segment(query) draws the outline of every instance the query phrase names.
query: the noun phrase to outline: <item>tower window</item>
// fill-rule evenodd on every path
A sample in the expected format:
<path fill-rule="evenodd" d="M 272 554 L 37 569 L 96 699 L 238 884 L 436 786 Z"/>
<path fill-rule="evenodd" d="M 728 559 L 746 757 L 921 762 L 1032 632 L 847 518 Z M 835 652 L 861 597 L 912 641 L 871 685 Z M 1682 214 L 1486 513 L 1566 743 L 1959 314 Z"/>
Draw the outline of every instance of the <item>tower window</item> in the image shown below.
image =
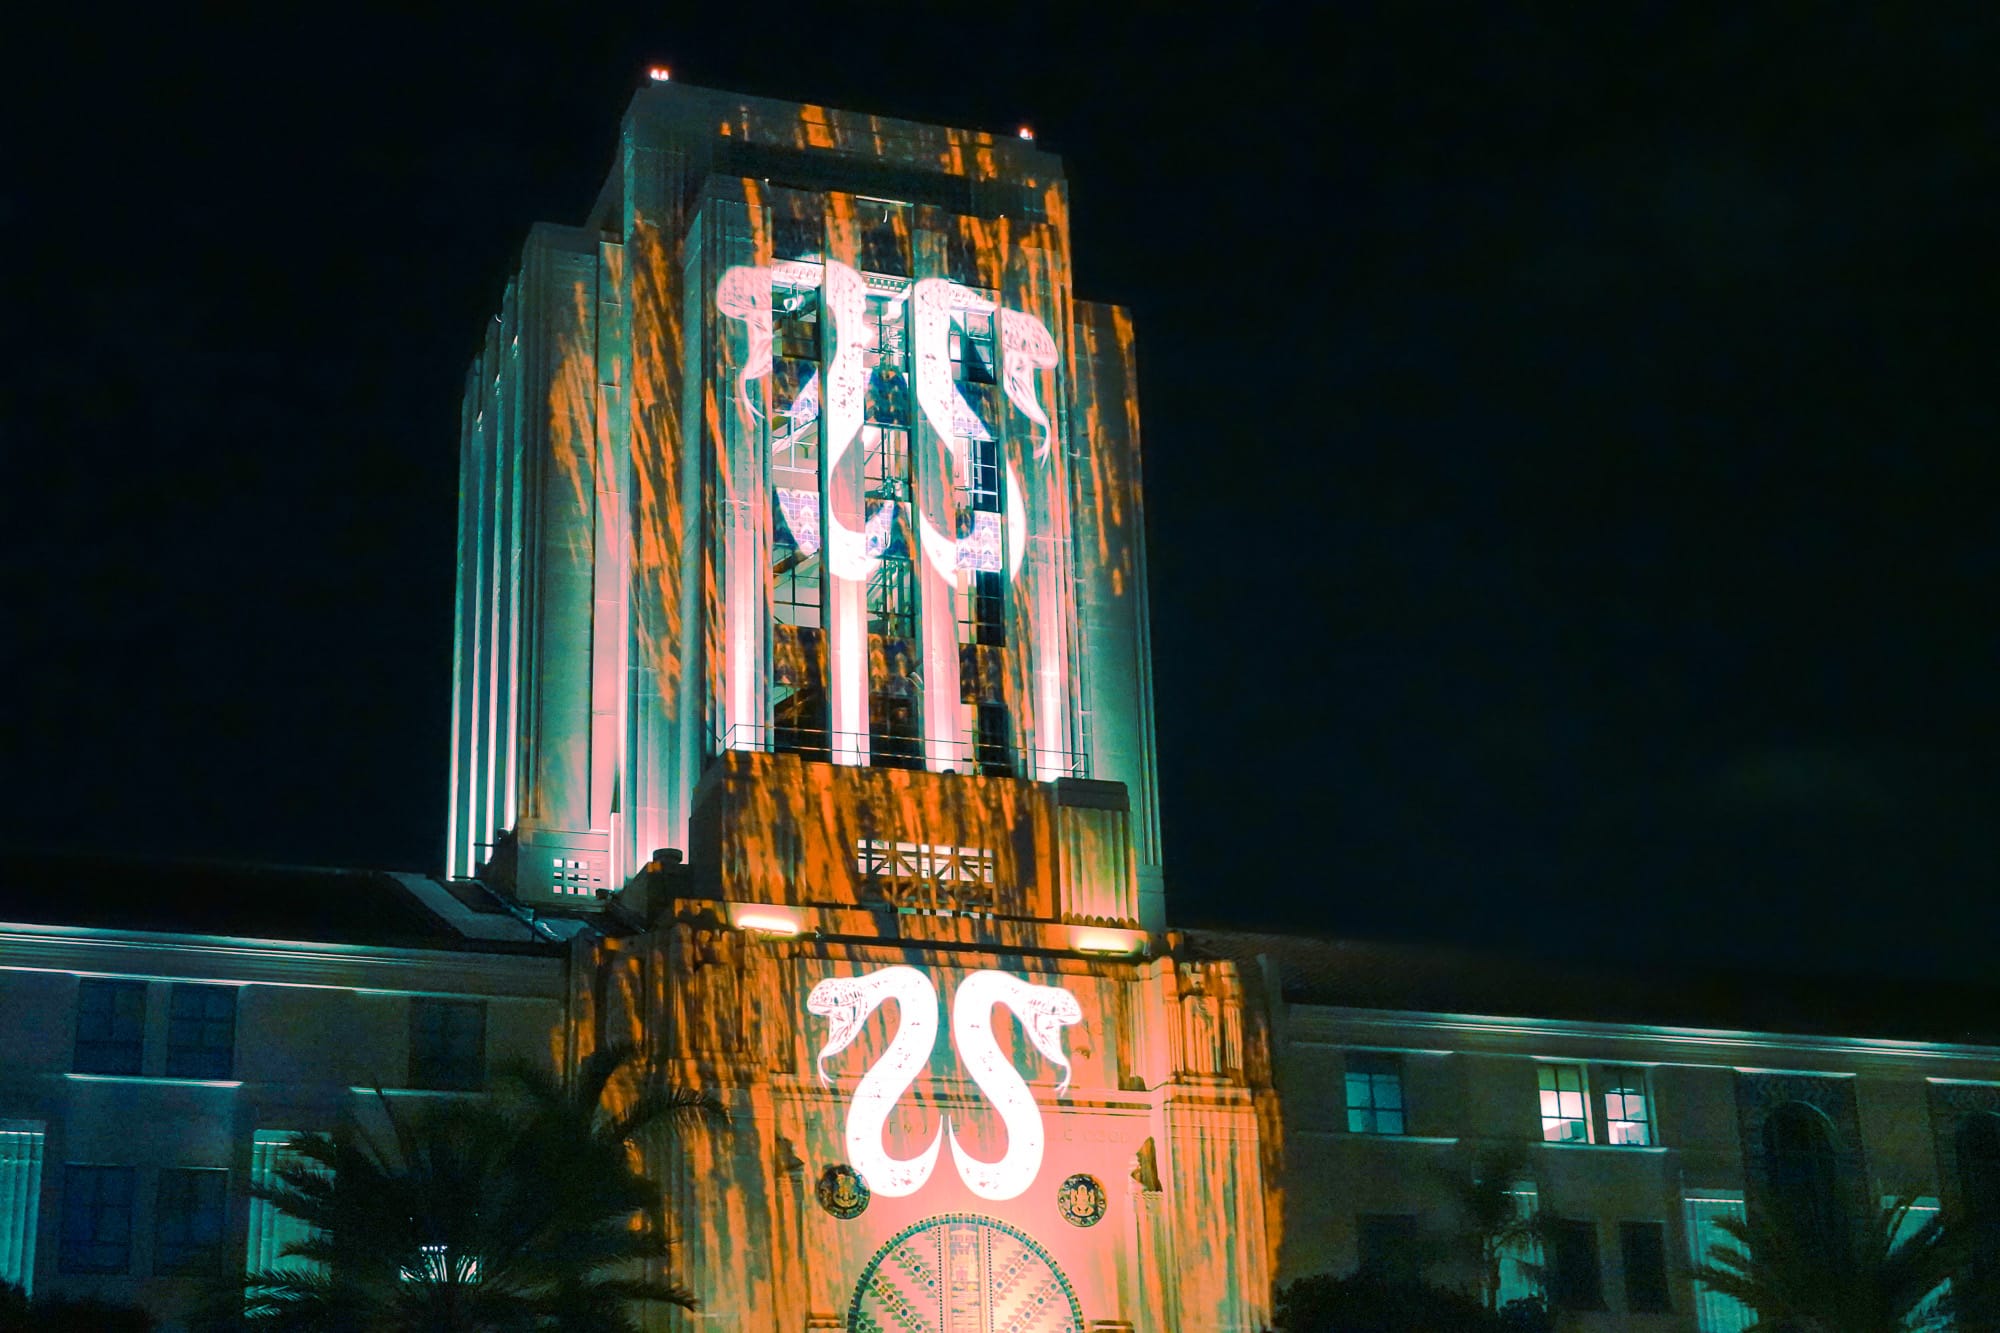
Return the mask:
<path fill-rule="evenodd" d="M 997 358 L 995 334 L 995 312 L 991 310 L 954 310 L 949 340 L 949 351 L 953 367 L 955 381 L 959 383 L 990 384 L 997 382 Z"/>

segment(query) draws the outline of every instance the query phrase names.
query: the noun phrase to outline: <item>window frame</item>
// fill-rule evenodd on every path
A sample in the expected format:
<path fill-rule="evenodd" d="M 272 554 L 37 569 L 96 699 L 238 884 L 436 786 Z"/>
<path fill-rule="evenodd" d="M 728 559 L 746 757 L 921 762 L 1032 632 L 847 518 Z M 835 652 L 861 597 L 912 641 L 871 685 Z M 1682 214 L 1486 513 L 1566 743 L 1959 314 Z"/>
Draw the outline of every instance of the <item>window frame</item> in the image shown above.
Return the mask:
<path fill-rule="evenodd" d="M 1628 1313 L 1649 1314 L 1669 1314 L 1674 1312 L 1671 1278 L 1667 1262 L 1669 1244 L 1668 1227 L 1664 1221 L 1648 1219 L 1619 1220 L 1619 1253 L 1625 1306 Z M 1648 1277 L 1657 1277 L 1657 1303 L 1642 1304 L 1634 1293 L 1634 1260 L 1632 1238 L 1641 1234 L 1650 1234 L 1657 1242 L 1657 1267 Z"/>
<path fill-rule="evenodd" d="M 57 1229 L 57 1271 L 67 1275 L 124 1275 L 132 1272 L 134 1223 L 137 1206 L 137 1170 L 134 1166 L 90 1163 L 66 1163 L 64 1169 L 62 1210 Z M 88 1239 L 74 1236 L 79 1181 L 87 1179 L 94 1183 L 89 1202 L 91 1222 Z M 89 1262 L 77 1257 L 76 1249 L 97 1250 L 101 1248 L 116 1248 L 122 1250 L 122 1260 L 114 1265 L 107 1262 Z M 122 1207 L 125 1216 L 121 1239 L 107 1240 L 102 1226 L 104 1213 Z M 123 1180 L 124 1199 L 107 1204 L 95 1183 L 115 1179 Z"/>
<path fill-rule="evenodd" d="M 184 1273 L 197 1267 L 202 1256 L 229 1239 L 229 1169 L 212 1167 L 170 1167 L 157 1172 L 154 1212 L 154 1239 L 153 1270 L 159 1274 Z M 201 1199 L 197 1191 L 189 1188 L 186 1197 L 196 1205 L 213 1202 L 212 1234 L 169 1239 L 170 1223 L 182 1223 L 191 1234 L 205 1215 L 197 1206 L 180 1215 L 169 1215 L 170 1181 L 191 1186 L 198 1180 L 216 1187 L 213 1201 Z"/>
<path fill-rule="evenodd" d="M 224 1081 L 234 1078 L 239 987 L 192 983 L 174 983 L 169 990 L 165 1075 L 171 1077 Z M 220 1045 L 209 1043 L 211 1025 L 223 1024 L 225 1020 L 207 1014 L 208 1001 L 222 996 L 227 999 L 226 1042 Z M 184 998 L 202 998 L 204 1013 L 191 1016 L 177 1012 Z M 177 1027 L 190 1023 L 196 1025 L 198 1040 L 192 1043 L 176 1041 Z"/>
<path fill-rule="evenodd" d="M 1351 1050 L 1344 1053 L 1343 1078 L 1343 1106 L 1347 1133 L 1379 1137 L 1407 1137 L 1409 1133 L 1409 1108 L 1403 1058 L 1399 1052 Z M 1395 1105 L 1385 1105 L 1380 1093 L 1384 1085 L 1393 1087 Z M 1366 1102 L 1356 1102 L 1356 1078 L 1365 1080 Z M 1396 1128 L 1381 1128 L 1383 1115 L 1394 1115 Z"/>
<path fill-rule="evenodd" d="M 1641 1148 L 1658 1146 L 1657 1102 L 1653 1089 L 1650 1069 L 1644 1066 L 1624 1065 L 1602 1066 L 1603 1090 L 1599 1100 L 1605 1133 L 1604 1143 L 1609 1146 Z M 1613 1099 L 1617 1097 L 1619 1110 L 1631 1111 L 1633 1078 L 1636 1082 L 1640 1116 L 1613 1115 Z M 1620 1125 L 1637 1125 L 1643 1137 L 1637 1141 L 1616 1138 Z"/>
<path fill-rule="evenodd" d="M 1555 1217 L 1547 1221 L 1549 1273 L 1547 1288 L 1550 1304 L 1557 1309 L 1575 1312 L 1601 1312 L 1608 1309 L 1604 1291 L 1602 1250 L 1596 1219 Z M 1570 1261 L 1580 1253 L 1570 1247 L 1573 1240 L 1582 1241 L 1581 1251 L 1587 1252 L 1590 1263 L 1588 1284 L 1577 1281 L 1583 1275 L 1579 1269 L 1572 1269 Z"/>
<path fill-rule="evenodd" d="M 79 979 L 75 1010 L 75 1028 L 71 1067 L 75 1073 L 115 1076 L 140 1076 L 144 1069 L 146 1025 L 148 1014 L 148 985 L 145 981 L 117 978 L 85 977 Z M 136 1015 L 123 1015 L 136 1023 L 136 1030 L 129 1038 L 119 1036 L 121 1014 L 118 999 L 126 996 L 137 996 Z M 110 1029 L 106 1036 L 86 1036 L 88 1021 L 98 1017 L 108 1017 Z M 100 995 L 109 997 L 108 1015 L 90 1014 L 87 998 Z M 108 1049 L 123 1051 L 128 1048 L 130 1053 L 129 1061 L 104 1058 Z"/>
<path fill-rule="evenodd" d="M 1560 1144 L 1595 1143 L 1591 1102 L 1589 1067 L 1582 1061 L 1537 1060 L 1536 1064 L 1538 1103 L 1542 1142 Z M 1584 1130 L 1581 1139 L 1568 1134 L 1551 1136 L 1551 1125 L 1580 1123 Z M 1562 1087 L 1561 1076 L 1564 1071 L 1574 1072 L 1579 1086 L 1573 1093 Z M 1563 1114 L 1564 1097 L 1575 1096 L 1576 1114 Z M 1556 1114 L 1551 1115 L 1548 1110 L 1550 1095 L 1555 1097 Z M 1542 1087 L 1542 1080 L 1546 1075 L 1552 1079 L 1553 1087 Z"/>

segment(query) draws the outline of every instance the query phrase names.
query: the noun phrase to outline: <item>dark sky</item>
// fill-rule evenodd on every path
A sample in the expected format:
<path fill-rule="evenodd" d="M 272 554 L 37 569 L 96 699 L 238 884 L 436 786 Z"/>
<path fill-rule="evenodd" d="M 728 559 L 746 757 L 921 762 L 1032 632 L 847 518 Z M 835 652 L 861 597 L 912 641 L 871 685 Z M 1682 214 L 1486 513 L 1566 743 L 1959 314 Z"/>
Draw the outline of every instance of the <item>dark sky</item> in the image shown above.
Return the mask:
<path fill-rule="evenodd" d="M 67 6 L 65 28 L 9 43 L 17 112 L 0 183 L 8 692 L 5 844 L 437 869 L 443 838 L 458 397 L 463 372 L 532 221 L 580 222 L 611 159 L 619 114 L 649 60 L 706 85 L 1005 131 L 1026 120 L 1069 164 L 1078 293 L 1129 304 L 1139 324 L 1169 888 L 1176 917 L 1620 956 L 1753 960 L 1842 971 L 1985 974 L 2000 927 L 2000 620 L 2000 407 L 2000 27 L 1994 6 L 1505 5 L 1388 3 L 1304 13 L 1241 2 L 1194 21 L 1076 16 L 1097 6 L 552 6 L 525 20 L 496 7 L 127 26 Z"/>

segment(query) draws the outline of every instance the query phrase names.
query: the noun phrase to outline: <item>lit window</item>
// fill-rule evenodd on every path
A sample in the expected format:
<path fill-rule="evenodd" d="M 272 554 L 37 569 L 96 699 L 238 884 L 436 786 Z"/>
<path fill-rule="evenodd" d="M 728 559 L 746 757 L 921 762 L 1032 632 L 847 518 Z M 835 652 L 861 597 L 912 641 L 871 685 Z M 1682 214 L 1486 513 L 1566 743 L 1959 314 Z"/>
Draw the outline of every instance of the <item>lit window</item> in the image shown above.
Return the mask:
<path fill-rule="evenodd" d="M 1552 1142 L 1585 1143 L 1590 1141 L 1582 1066 L 1577 1065 L 1542 1064 L 1537 1066 L 1540 1092 L 1540 1113 L 1544 1141 Z"/>
<path fill-rule="evenodd" d="M 46 1124 L 39 1120 L 0 1120 L 0 1282 L 19 1286 L 25 1294 L 32 1294 Z"/>
<path fill-rule="evenodd" d="M 77 1033 L 73 1069 L 82 1073 L 137 1075 L 141 1072 L 145 1015 L 145 986 L 144 982 L 84 979 L 79 983 Z"/>
<path fill-rule="evenodd" d="M 1402 1092 L 1400 1057 L 1390 1054 L 1350 1052 L 1346 1062 L 1346 1099 L 1348 1130 L 1354 1133 L 1398 1135 L 1405 1133 L 1405 1110 Z"/>
<path fill-rule="evenodd" d="M 72 1274 L 112 1274 L 130 1271 L 135 1168 L 115 1166 L 69 1165 L 65 1171 L 64 1201 L 59 1246 L 59 1271 Z"/>
<path fill-rule="evenodd" d="M 1605 1117 L 1607 1141 L 1612 1144 L 1632 1146 L 1647 1146 L 1654 1142 L 1645 1070 L 1639 1068 L 1615 1067 L 1605 1071 L 1608 1083 L 1605 1099 Z"/>
<path fill-rule="evenodd" d="M 267 1199 L 252 1196 L 249 1205 L 247 1264 L 249 1271 L 313 1272 L 318 1265 L 285 1252 L 292 1246 L 305 1241 L 313 1230 L 303 1221 L 281 1211 Z M 256 1130 L 253 1136 L 251 1167 L 252 1184 L 269 1188 L 281 1184 L 280 1169 L 308 1163 L 291 1146 L 297 1132 L 288 1130 Z"/>
<path fill-rule="evenodd" d="M 166 1072 L 168 1076 L 225 1080 L 232 1077 L 237 988 L 226 986 L 175 985 L 171 992 Z"/>
<path fill-rule="evenodd" d="M 994 330 L 995 312 L 991 310 L 969 310 L 954 311 L 949 337 L 949 353 L 953 366 L 955 381 L 959 383 L 992 384 L 998 381 Z"/>
<path fill-rule="evenodd" d="M 442 1090 L 476 1090 L 484 1081 L 485 1005 L 477 1001 L 449 1001 L 418 998 L 411 1001 L 409 1087 Z"/>
<path fill-rule="evenodd" d="M 228 1170 L 224 1169 L 171 1169 L 160 1171 L 156 1209 L 157 1226 L 154 1265 L 157 1272 L 166 1273 L 186 1270 L 194 1265 L 206 1251 L 222 1242 L 226 1227 Z"/>
<path fill-rule="evenodd" d="M 1694 1264 L 1709 1263 L 1718 1244 L 1735 1248 L 1738 1242 L 1720 1225 L 1724 1219 L 1744 1220 L 1745 1207 L 1741 1191 L 1713 1191 L 1701 1196 L 1687 1196 L 1684 1201 L 1684 1227 Z M 1695 1310 L 1698 1328 L 1704 1333 L 1744 1333 L 1756 1320 L 1755 1314 L 1735 1298 L 1697 1281 L 1694 1285 Z"/>

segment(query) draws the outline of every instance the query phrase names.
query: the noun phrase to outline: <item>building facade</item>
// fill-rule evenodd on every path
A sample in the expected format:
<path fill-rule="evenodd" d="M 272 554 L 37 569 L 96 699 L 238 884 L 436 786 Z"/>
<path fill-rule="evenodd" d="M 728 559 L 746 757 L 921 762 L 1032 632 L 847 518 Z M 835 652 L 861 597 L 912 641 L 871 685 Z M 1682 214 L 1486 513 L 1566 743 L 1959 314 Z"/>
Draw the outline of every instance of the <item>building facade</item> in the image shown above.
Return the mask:
<path fill-rule="evenodd" d="M 1029 141 L 655 83 L 631 103 L 614 167 L 584 227 L 537 227 L 466 389 L 450 867 L 508 879 L 521 903 L 579 911 L 620 890 L 576 971 L 596 980 L 573 1014 L 569 1047 L 635 1039 L 681 1080 L 720 1091 L 733 1112 L 727 1133 L 693 1134 L 656 1161 L 680 1237 L 679 1266 L 704 1303 L 677 1328 L 1259 1329 L 1267 1316 L 1272 1236 L 1266 1228 L 1261 1044 L 1246 1038 L 1237 968 L 1163 951 L 1133 336 L 1124 311 L 1075 298 L 1062 163 Z"/>
<path fill-rule="evenodd" d="M 253 1267 L 277 1266 L 297 1224 L 247 1195 L 248 1182 L 268 1179 L 294 1134 L 378 1114 L 378 1092 L 393 1102 L 472 1094 L 485 1087 L 487 1071 L 510 1059 L 557 1065 L 567 994 L 566 948 L 493 903 L 478 911 L 422 877 L 265 868 L 122 865 L 62 860 L 15 864 L 0 899 L 0 1193 L 0 1280 L 39 1294 L 143 1305 L 175 1329 L 218 1257 Z"/>
<path fill-rule="evenodd" d="M 1411 948 L 1224 932 L 1192 932 L 1183 948 L 1199 956 L 1230 958 L 1260 981 L 1283 1137 L 1280 1278 L 1366 1270 L 1406 1277 L 1459 1222 L 1445 1179 L 1512 1145 L 1524 1151 L 1509 1182 L 1519 1209 L 1545 1222 L 1543 1242 L 1517 1247 L 1502 1265 L 1502 1297 L 1546 1297 L 1572 1329 L 1737 1333 L 1754 1321 L 1739 1304 L 1692 1281 L 1688 1271 L 1726 1237 L 1719 1221 L 1759 1209 L 1811 1220 L 1829 1248 L 1860 1237 L 1890 1200 L 1908 1200 L 1905 1237 L 1941 1208 L 2000 1223 L 2000 1024 L 1991 990 L 1830 984 L 1767 976 L 1644 973 Z M 1431 1281 L 1469 1281 L 1471 1273 L 1444 1264 L 1424 1272 Z"/>
<path fill-rule="evenodd" d="M 1471 1274 L 1424 1259 L 1455 1225 L 1444 1180 L 1516 1148 L 1508 1192 L 1549 1225 L 1502 1266 L 1503 1296 L 1548 1295 L 1577 1329 L 1734 1333 L 1748 1315 L 1687 1276 L 1726 1218 L 1782 1203 L 1835 1237 L 1890 1195 L 2000 1217 L 2000 1011 L 1992 992 L 1805 987 L 1768 978 L 1658 977 L 1231 931 L 1168 931 L 1161 889 L 1133 328 L 1124 311 L 1074 296 L 1062 164 L 1029 141 L 657 83 L 633 100 L 610 176 L 582 227 L 537 226 L 465 386 L 446 879 L 362 872 L 22 866 L 0 884 L 0 1278 L 41 1290 L 145 1303 L 172 1320 L 191 1297 L 193 1255 L 217 1247 L 267 1267 L 295 1232 L 245 1194 L 290 1139 L 402 1098 L 472 1095 L 506 1057 L 570 1067 L 601 1045 L 630 1041 L 672 1082 L 717 1093 L 730 1117 L 644 1146 L 698 1311 L 647 1310 L 649 1327 L 880 1333 L 1263 1333 L 1282 1280 L 1365 1270 L 1455 1284 Z"/>
<path fill-rule="evenodd" d="M 1503 1295 L 1547 1294 L 1580 1329 L 1739 1330 L 1746 1314 L 1687 1277 L 1724 1219 L 1794 1195 L 1828 1228 L 1853 1228 L 1882 1194 L 2000 1208 L 2000 1046 L 1936 1017 L 1992 998 L 1958 996 L 1896 1037 L 1873 1009 L 1781 1011 L 1782 987 L 1690 980 L 1640 993 L 1601 977 L 1547 990 L 1560 968 L 1411 956 L 1385 968 L 1356 945 L 1165 928 L 1155 792 L 1134 339 L 1125 313 L 1074 296 L 1061 162 L 1019 139 L 656 83 L 632 101 L 613 168 L 583 227 L 537 226 L 465 388 L 449 870 L 501 885 L 521 906 L 593 918 L 575 944 L 563 1050 L 634 1040 L 676 1079 L 721 1093 L 732 1122 L 650 1151 L 700 1312 L 656 1312 L 661 1328 L 1260 1331 L 1282 1278 L 1370 1269 L 1457 1283 L 1469 1273 L 1417 1261 L 1453 1223 L 1439 1180 L 1509 1143 L 1526 1153 L 1509 1184 L 1520 1208 L 1546 1218 L 1547 1250 L 1509 1256 Z"/>

